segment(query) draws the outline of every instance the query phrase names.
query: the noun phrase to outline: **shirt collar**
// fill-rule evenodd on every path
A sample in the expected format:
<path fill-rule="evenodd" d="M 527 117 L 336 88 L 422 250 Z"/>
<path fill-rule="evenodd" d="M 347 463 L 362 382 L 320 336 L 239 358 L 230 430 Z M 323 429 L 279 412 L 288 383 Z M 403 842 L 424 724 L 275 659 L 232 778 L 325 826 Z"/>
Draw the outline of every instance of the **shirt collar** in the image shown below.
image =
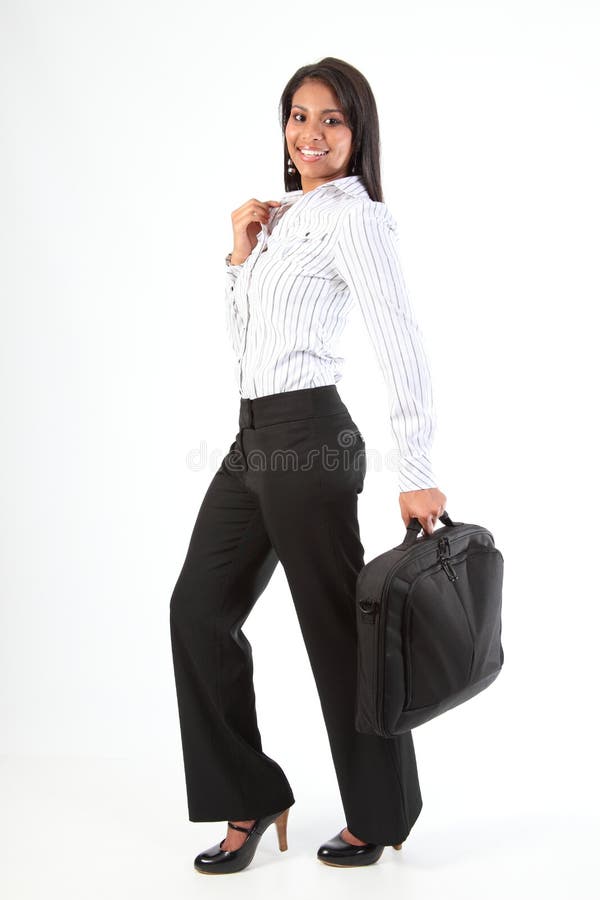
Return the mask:
<path fill-rule="evenodd" d="M 305 193 L 301 189 L 285 192 L 280 199 L 281 202 L 293 202 L 305 196 L 308 196 L 326 190 L 333 191 L 337 190 L 354 197 L 363 196 L 369 199 L 369 194 L 363 183 L 361 175 L 350 175 L 325 182 L 312 190 Z"/>

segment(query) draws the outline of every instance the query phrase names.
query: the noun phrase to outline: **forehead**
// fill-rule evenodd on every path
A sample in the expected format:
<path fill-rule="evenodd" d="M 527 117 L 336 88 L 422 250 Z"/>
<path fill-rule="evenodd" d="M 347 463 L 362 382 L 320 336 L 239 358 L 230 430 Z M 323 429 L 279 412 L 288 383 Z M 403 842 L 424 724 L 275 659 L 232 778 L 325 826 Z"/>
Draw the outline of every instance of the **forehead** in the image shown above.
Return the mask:
<path fill-rule="evenodd" d="M 329 85 L 320 81 L 313 80 L 306 82 L 298 87 L 292 96 L 292 105 L 300 105 L 306 109 L 314 109 L 319 112 L 326 111 L 326 108 L 338 108 L 340 104 L 335 93 Z"/>

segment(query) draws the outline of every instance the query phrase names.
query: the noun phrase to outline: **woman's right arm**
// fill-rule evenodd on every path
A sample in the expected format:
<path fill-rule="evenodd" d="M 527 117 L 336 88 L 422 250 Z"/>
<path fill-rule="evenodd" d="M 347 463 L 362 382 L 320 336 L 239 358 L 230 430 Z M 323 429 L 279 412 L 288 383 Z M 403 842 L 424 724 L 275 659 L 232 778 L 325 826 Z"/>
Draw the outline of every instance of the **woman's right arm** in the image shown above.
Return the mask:
<path fill-rule="evenodd" d="M 228 335 L 236 356 L 239 360 L 241 353 L 241 347 L 243 335 L 243 321 L 236 302 L 235 293 L 235 289 L 239 273 L 242 267 L 242 264 L 233 265 L 226 262 L 225 280 L 226 326 Z"/>
<path fill-rule="evenodd" d="M 268 222 L 271 206 L 280 206 L 280 201 L 271 201 L 261 202 L 253 197 L 231 214 L 234 242 L 234 248 L 230 256 L 230 261 L 226 260 L 225 282 L 226 304 L 226 324 L 230 340 L 237 358 L 240 359 L 243 335 L 244 323 L 236 302 L 235 291 L 238 276 L 244 263 L 256 245 L 260 229 L 262 224 Z"/>

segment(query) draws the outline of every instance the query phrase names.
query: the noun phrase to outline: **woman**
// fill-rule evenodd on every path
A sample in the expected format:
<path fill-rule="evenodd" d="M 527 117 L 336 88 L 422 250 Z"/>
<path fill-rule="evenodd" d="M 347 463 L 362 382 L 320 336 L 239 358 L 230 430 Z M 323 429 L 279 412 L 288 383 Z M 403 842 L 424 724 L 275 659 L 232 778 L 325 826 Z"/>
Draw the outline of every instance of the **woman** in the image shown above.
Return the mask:
<path fill-rule="evenodd" d="M 347 825 L 317 850 L 317 858 L 328 864 L 350 866 L 375 863 L 387 844 L 399 849 L 423 807 L 411 732 L 389 739 L 357 732 L 354 726 L 356 649 L 355 580 L 365 561 L 357 518 L 357 495 L 364 489 L 365 461 L 363 437 L 336 389 L 342 360 L 334 353 L 352 304 L 358 302 L 391 398 L 391 429 L 399 448 L 399 505 L 405 525 L 415 516 L 428 534 L 445 508 L 446 496 L 436 487 L 430 459 L 434 420 L 429 371 L 420 332 L 407 299 L 394 241 L 395 222 L 381 199 L 378 120 L 374 98 L 365 77 L 348 63 L 330 57 L 296 71 L 281 96 L 286 192 L 280 201 L 250 199 L 232 213 L 234 248 L 226 260 L 226 318 L 236 357 L 240 391 L 239 430 L 204 497 L 170 606 L 172 643 L 190 821 L 228 821 L 227 837 L 196 856 L 195 869 L 207 873 L 235 872 L 250 864 L 264 829 L 276 822 L 281 850 L 287 849 L 286 817 L 296 798 L 281 767 L 263 752 L 256 718 L 251 647 L 241 628 L 280 560 L 284 567 L 319 694 Z"/>

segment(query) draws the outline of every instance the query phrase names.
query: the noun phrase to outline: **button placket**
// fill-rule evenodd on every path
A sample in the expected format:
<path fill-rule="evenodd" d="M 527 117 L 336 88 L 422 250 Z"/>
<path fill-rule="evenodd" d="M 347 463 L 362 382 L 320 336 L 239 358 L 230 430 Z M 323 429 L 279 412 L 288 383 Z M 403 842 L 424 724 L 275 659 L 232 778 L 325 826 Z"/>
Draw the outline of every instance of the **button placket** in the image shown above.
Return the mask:
<path fill-rule="evenodd" d="M 257 245 L 253 250 L 254 258 L 248 268 L 248 273 L 246 283 L 246 314 L 244 326 L 244 343 L 240 357 L 239 364 L 240 371 L 239 374 L 239 385 L 240 393 L 242 393 L 243 379 L 243 367 L 242 362 L 246 351 L 248 330 L 250 315 L 249 293 L 253 270 L 257 263 L 257 260 L 261 257 L 262 248 L 258 250 L 259 244 L 257 240 Z M 266 229 L 264 225 L 261 225 L 261 233 L 262 243 L 266 245 Z"/>

